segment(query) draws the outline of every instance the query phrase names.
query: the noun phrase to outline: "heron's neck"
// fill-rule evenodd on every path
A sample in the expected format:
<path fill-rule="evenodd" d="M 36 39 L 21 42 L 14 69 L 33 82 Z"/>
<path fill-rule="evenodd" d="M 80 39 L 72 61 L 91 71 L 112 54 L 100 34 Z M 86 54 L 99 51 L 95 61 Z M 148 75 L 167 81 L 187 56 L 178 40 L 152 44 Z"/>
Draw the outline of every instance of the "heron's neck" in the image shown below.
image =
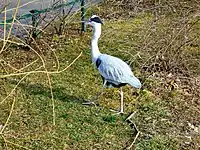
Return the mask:
<path fill-rule="evenodd" d="M 92 62 L 95 63 L 101 53 L 100 52 L 98 46 L 98 40 L 101 34 L 101 25 L 99 24 L 100 25 L 95 25 L 94 28 L 93 37 L 92 35 L 91 44 L 91 48 Z"/>

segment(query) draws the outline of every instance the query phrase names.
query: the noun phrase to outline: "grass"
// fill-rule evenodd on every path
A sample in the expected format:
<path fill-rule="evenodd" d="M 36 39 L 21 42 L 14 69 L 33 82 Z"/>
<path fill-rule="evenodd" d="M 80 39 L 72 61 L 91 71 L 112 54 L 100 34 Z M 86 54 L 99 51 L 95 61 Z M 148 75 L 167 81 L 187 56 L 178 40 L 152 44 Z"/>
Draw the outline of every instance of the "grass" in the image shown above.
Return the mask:
<path fill-rule="evenodd" d="M 109 109 L 117 109 L 119 106 L 119 96 L 118 89 L 106 89 L 104 93 L 99 100 L 101 107 L 83 106 L 82 102 L 91 99 L 101 88 L 102 82 L 98 72 L 91 63 L 90 52 L 89 46 L 91 33 L 89 28 L 88 32 L 81 36 L 77 31 L 70 30 L 65 36 L 56 36 L 51 34 L 46 34 L 41 37 L 50 45 L 55 52 L 60 62 L 60 68 L 64 68 L 78 56 L 82 50 L 82 56 L 67 70 L 59 74 L 55 74 L 51 75 L 52 84 L 55 103 L 56 125 L 52 125 L 52 109 L 51 92 L 48 84 L 47 77 L 43 74 L 33 74 L 21 82 L 15 91 L 4 103 L 0 105 L 0 125 L 4 125 L 9 113 L 14 98 L 15 96 L 16 100 L 13 112 L 7 126 L 0 139 L 0 149 L 4 149 L 7 145 L 7 149 L 94 149 L 122 149 L 130 145 L 134 137 L 131 127 L 124 121 L 127 115 L 121 116 L 114 115 Z M 155 77 L 149 76 L 149 73 L 142 74 L 141 65 L 146 59 L 145 52 L 138 48 L 144 39 L 144 28 L 147 28 L 153 17 L 149 14 L 140 14 L 133 19 L 117 21 L 113 20 L 106 22 L 103 28 L 102 36 L 99 42 L 100 48 L 102 52 L 117 56 L 130 63 L 136 76 L 140 77 L 143 83 L 143 90 L 137 91 L 128 86 L 124 87 L 125 111 L 127 114 L 133 111 L 138 111 L 133 119 L 138 128 L 141 133 L 132 149 L 164 150 L 167 149 L 199 149 L 200 135 L 187 123 L 190 123 L 199 129 L 199 103 L 184 96 L 182 88 L 171 90 L 170 86 L 162 86 L 166 83 Z M 2 55 L 9 64 L 18 69 L 37 59 L 37 57 L 32 51 L 25 49 L 17 50 L 17 46 L 11 45 L 8 51 L 4 51 Z M 20 80 L 22 76 L 16 77 L 9 77 L 5 79 L 0 79 L 1 88 L 0 89 L 0 101 L 2 101 Z M 41 49 L 40 53 L 45 60 L 46 66 L 48 70 L 55 70 L 57 66 L 55 57 L 50 49 L 49 49 L 38 40 Z M 8 65 L 2 65 L 1 74 L 10 73 L 14 70 Z M 39 59 L 38 61 L 23 71 L 29 71 L 39 67 L 41 63 Z M 138 52 L 142 57 L 137 56 Z M 199 52 L 195 49 L 195 54 Z M 7 140 L 6 143 L 3 137 Z"/>

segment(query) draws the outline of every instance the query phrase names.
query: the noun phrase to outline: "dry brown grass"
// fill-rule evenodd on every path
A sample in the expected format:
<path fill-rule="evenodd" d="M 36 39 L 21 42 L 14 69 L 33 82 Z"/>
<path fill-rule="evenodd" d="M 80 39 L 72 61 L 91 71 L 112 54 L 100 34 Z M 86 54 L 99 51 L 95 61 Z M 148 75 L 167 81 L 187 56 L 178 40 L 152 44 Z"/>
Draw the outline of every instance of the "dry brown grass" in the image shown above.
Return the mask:
<path fill-rule="evenodd" d="M 174 134 L 179 140 L 181 149 L 199 149 L 199 132 L 191 131 L 192 127 L 199 131 L 200 123 L 199 125 L 200 115 L 200 67 L 199 63 L 200 59 L 200 27 L 199 29 L 200 21 L 200 2 L 198 1 L 150 1 L 113 0 L 104 2 L 107 5 L 101 4 L 105 11 L 99 13 L 107 19 L 121 20 L 123 22 L 127 22 L 132 19 L 136 19 L 131 23 L 135 24 L 135 28 L 129 29 L 129 26 L 122 25 L 121 31 L 126 34 L 129 40 L 133 38 L 132 48 L 128 50 L 122 51 L 123 55 L 128 51 L 128 55 L 133 57 L 129 61 L 132 65 L 133 68 L 137 66 L 140 70 L 141 79 L 144 85 L 143 88 L 146 88 L 166 102 L 167 107 L 170 108 L 171 117 L 172 121 L 176 124 L 173 129 Z M 128 40 L 124 39 L 120 39 L 128 44 Z M 188 136 L 192 142 L 188 145 Z M 195 127 L 191 126 L 192 123 Z"/>

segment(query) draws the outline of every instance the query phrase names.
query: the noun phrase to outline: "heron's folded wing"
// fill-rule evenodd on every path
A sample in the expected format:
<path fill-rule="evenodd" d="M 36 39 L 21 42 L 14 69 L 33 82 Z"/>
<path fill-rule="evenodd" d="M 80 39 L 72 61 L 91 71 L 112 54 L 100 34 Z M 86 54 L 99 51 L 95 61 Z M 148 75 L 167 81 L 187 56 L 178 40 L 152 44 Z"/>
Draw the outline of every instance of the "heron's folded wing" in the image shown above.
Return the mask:
<path fill-rule="evenodd" d="M 110 81 L 112 81 L 118 83 L 126 83 L 126 79 L 125 81 L 127 75 L 130 75 L 130 72 L 132 75 L 132 73 L 129 67 L 126 63 L 119 59 L 118 58 L 107 55 L 106 55 L 99 57 L 100 61 L 100 63 L 98 67 L 98 69 L 101 75 L 106 79 Z"/>

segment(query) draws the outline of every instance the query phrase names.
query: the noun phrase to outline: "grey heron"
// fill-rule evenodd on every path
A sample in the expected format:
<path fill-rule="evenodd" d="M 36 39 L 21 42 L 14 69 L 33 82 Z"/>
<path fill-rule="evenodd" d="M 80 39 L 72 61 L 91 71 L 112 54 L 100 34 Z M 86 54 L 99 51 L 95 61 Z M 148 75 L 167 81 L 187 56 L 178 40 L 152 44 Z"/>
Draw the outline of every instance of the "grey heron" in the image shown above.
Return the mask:
<path fill-rule="evenodd" d="M 120 94 L 121 98 L 120 105 L 120 109 L 119 113 L 123 113 L 124 112 L 123 105 L 123 92 L 122 87 L 128 84 L 136 88 L 141 88 L 141 83 L 138 78 L 135 77 L 129 65 L 120 59 L 116 57 L 109 55 L 100 53 L 98 46 L 98 39 L 100 38 L 101 32 L 101 25 L 103 24 L 101 20 L 97 15 L 93 15 L 89 20 L 85 22 L 88 26 L 89 25 L 93 27 L 93 35 L 91 41 L 91 55 L 93 64 L 95 64 L 103 80 L 103 86 L 100 94 L 98 95 L 101 95 L 105 86 L 109 87 L 113 87 L 120 88 Z"/>

